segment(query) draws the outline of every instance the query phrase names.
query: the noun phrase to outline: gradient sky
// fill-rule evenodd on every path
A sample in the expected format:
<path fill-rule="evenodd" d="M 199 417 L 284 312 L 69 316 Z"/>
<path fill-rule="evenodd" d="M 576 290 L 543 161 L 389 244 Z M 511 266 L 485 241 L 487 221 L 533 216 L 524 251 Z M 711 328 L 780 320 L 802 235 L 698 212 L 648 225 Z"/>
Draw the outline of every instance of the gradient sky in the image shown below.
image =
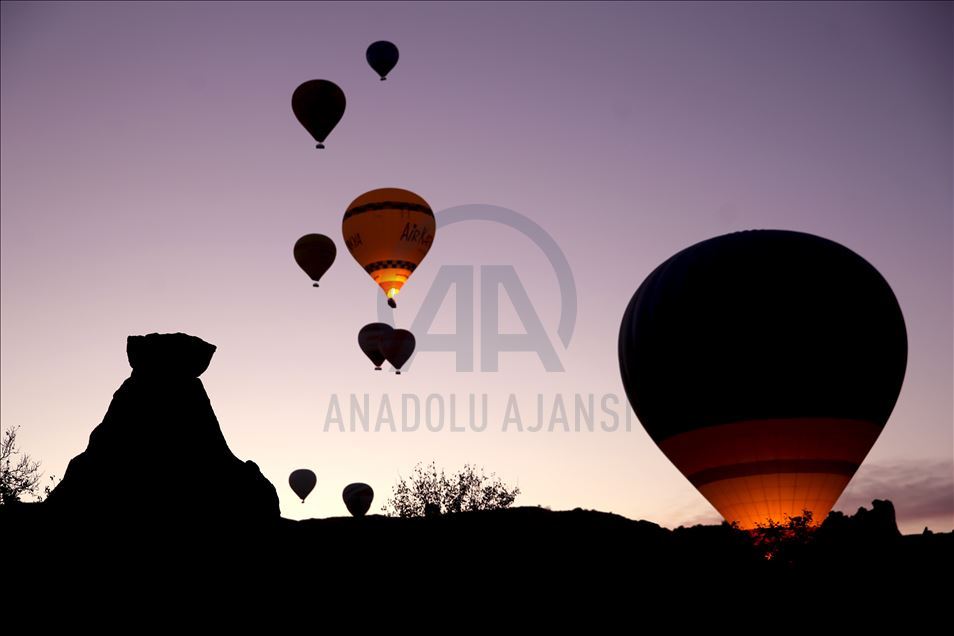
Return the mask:
<path fill-rule="evenodd" d="M 619 320 L 634 290 L 658 263 L 685 246 L 715 235 L 750 228 L 783 228 L 817 233 L 854 249 L 882 272 L 900 301 L 908 328 L 909 364 L 900 400 L 884 432 L 836 508 L 852 511 L 875 496 L 895 500 L 904 531 L 954 528 L 954 343 L 952 15 L 951 3 L 372 4 L 2 2 L 0 180 L 2 292 L 0 418 L 4 427 L 21 425 L 19 444 L 58 476 L 80 450 L 129 371 L 124 349 L 127 334 L 185 331 L 220 347 L 202 379 L 233 452 L 258 463 L 278 489 L 285 517 L 346 515 L 339 493 L 349 481 L 369 482 L 382 505 L 396 479 L 422 460 L 452 469 L 473 462 L 522 488 L 519 504 L 601 509 L 672 526 L 719 518 L 634 421 L 631 432 L 502 432 L 498 421 L 508 393 L 516 393 L 525 420 L 535 419 L 536 396 L 623 394 L 615 351 Z M 534 219 L 556 240 L 573 268 L 579 299 L 578 323 L 568 348 L 558 341 L 559 284 L 541 251 L 513 229 L 485 222 L 460 223 L 438 232 L 434 249 L 400 296 L 397 324 L 408 326 L 441 265 L 513 265 L 557 348 L 565 373 L 546 373 L 534 353 L 502 353 L 499 373 L 456 373 L 452 353 L 422 353 L 407 374 L 374 373 L 355 345 L 357 329 L 376 318 L 377 288 L 343 248 L 339 222 L 348 203 L 367 190 L 389 185 L 416 191 L 437 211 L 473 202 L 502 206 Z M 384 396 L 489 394 L 491 422 L 486 432 L 345 433 L 322 430 L 333 394 L 346 405 L 351 393 L 368 393 L 374 408 Z M 313 77 L 334 80 L 348 94 L 348 111 L 320 152 L 292 115 L 289 96 L 298 84 Z M 339 243 L 339 259 L 316 291 L 291 259 L 293 241 L 306 232 L 325 232 Z M 365 65 L 364 49 L 379 38 L 399 45 L 401 60 L 385 84 Z M 301 466 L 317 471 L 319 486 L 304 505 L 287 488 L 287 473 Z M 454 330 L 454 304 L 449 298 L 434 328 Z M 502 296 L 501 322 L 509 330 L 521 327 Z"/>

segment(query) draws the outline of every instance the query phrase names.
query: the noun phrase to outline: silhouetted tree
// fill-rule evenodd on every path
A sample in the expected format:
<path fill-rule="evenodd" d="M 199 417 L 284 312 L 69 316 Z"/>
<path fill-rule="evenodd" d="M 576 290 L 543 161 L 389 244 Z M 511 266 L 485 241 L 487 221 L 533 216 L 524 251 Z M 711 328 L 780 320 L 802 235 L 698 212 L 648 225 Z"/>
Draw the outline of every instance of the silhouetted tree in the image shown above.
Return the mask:
<path fill-rule="evenodd" d="M 21 453 L 16 444 L 16 437 L 19 427 L 13 427 L 5 430 L 0 441 L 0 505 L 7 505 L 19 502 L 24 495 L 37 496 L 40 478 L 43 474 L 39 472 L 40 462 L 32 460 L 30 456 Z"/>
<path fill-rule="evenodd" d="M 382 509 L 387 515 L 401 517 L 430 517 L 457 512 L 509 508 L 520 493 L 519 487 L 509 487 L 493 474 L 488 477 L 483 470 L 468 464 L 455 474 L 448 476 L 442 469 L 439 473 L 433 462 L 426 467 L 417 464 L 410 478 L 401 478 L 394 487 L 392 496 Z"/>
<path fill-rule="evenodd" d="M 765 523 L 758 523 L 755 529 L 750 531 L 755 545 L 767 560 L 774 560 L 791 564 L 797 560 L 814 538 L 813 513 L 809 510 L 803 510 L 802 515 L 793 517 L 788 516 L 785 523 L 770 519 Z"/>

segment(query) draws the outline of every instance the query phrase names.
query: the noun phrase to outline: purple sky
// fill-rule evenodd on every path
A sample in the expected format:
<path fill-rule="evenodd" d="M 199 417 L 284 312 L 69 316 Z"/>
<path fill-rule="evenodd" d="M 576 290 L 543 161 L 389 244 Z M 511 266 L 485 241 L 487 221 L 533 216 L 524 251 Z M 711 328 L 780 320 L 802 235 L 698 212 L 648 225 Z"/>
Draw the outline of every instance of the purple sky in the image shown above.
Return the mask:
<path fill-rule="evenodd" d="M 718 517 L 634 421 L 631 432 L 502 432 L 499 422 L 509 393 L 516 394 L 525 420 L 534 420 L 537 393 L 548 406 L 558 396 L 621 394 L 615 342 L 623 309 L 641 280 L 671 253 L 707 237 L 747 228 L 783 228 L 817 233 L 857 251 L 882 272 L 899 298 L 908 327 L 909 365 L 899 404 L 880 439 L 837 507 L 850 511 L 874 497 L 894 499 L 905 531 L 954 528 L 952 173 L 952 7 L 950 3 L 583 4 L 38 3 L 2 3 L 0 182 L 2 217 L 2 323 L 0 415 L 4 427 L 21 425 L 20 445 L 59 476 L 104 414 L 112 394 L 129 373 L 124 351 L 126 335 L 184 330 L 220 347 L 203 379 L 233 452 L 255 460 L 278 488 L 285 517 L 345 515 L 339 492 L 352 480 L 371 483 L 382 505 L 398 475 L 432 459 L 449 469 L 474 462 L 521 486 L 521 504 L 602 509 L 671 526 Z M 376 287 L 343 248 L 339 226 L 344 208 L 360 193 L 387 185 L 415 190 L 437 211 L 473 202 L 506 207 L 536 221 L 556 240 L 573 269 L 580 303 L 575 332 L 567 348 L 556 338 L 560 287 L 541 251 L 513 229 L 484 222 L 460 223 L 438 232 L 434 249 L 400 296 L 397 324 L 410 326 L 438 270 L 449 265 L 513 265 L 556 348 L 565 373 L 546 373 L 534 353 L 502 353 L 498 373 L 457 373 L 451 353 L 423 353 L 404 376 L 373 372 L 355 345 L 357 329 L 375 318 Z M 489 394 L 490 424 L 486 432 L 345 433 L 323 430 L 333 395 L 346 407 L 352 393 L 368 394 L 373 411 L 386 395 L 399 410 L 400 396 Z M 289 97 L 299 82 L 330 78 L 348 94 L 348 112 L 320 152 L 292 115 Z M 339 243 L 339 259 L 316 291 L 290 257 L 295 239 L 308 232 L 326 233 Z M 366 66 L 364 49 L 378 38 L 396 42 L 402 59 L 385 84 Z M 303 506 L 286 486 L 287 473 L 301 466 L 318 472 L 318 488 Z M 451 332 L 457 322 L 450 297 L 434 327 Z M 505 295 L 500 298 L 503 327 L 521 330 Z"/>

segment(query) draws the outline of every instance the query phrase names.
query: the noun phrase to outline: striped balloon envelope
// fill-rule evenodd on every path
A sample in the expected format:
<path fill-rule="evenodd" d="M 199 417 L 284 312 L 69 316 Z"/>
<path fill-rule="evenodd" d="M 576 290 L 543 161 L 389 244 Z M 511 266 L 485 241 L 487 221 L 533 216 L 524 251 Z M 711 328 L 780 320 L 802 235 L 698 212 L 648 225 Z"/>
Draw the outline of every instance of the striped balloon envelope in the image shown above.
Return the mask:
<path fill-rule="evenodd" d="M 727 520 L 747 529 L 811 512 L 816 523 L 825 518 L 883 429 L 899 396 L 907 360 L 907 336 L 901 309 L 887 282 L 873 266 L 852 251 L 830 240 L 799 232 L 761 229 L 716 237 L 687 248 L 661 264 L 639 287 L 625 312 L 619 334 L 619 357 L 622 379 L 635 413 L 658 447 Z"/>
<path fill-rule="evenodd" d="M 352 483 L 344 488 L 342 495 L 343 500 L 347 508 L 352 515 L 356 517 L 363 517 L 369 510 L 374 497 L 373 489 L 369 485 L 362 483 Z"/>
<path fill-rule="evenodd" d="M 349 205 L 343 217 L 342 230 L 346 246 L 358 263 L 384 291 L 391 306 L 395 306 L 394 298 L 399 292 L 430 250 L 436 231 L 435 217 L 428 203 L 414 192 L 396 188 L 382 188 L 362 194 Z"/>

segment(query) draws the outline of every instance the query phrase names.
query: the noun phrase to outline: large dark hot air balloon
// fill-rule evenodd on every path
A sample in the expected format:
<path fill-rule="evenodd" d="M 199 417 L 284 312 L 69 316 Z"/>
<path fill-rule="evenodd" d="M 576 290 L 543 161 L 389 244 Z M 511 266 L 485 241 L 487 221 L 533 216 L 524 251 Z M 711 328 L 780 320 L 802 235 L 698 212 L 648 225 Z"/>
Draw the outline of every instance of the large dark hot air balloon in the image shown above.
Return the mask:
<path fill-rule="evenodd" d="M 376 322 L 368 324 L 361 328 L 358 335 L 358 342 L 361 349 L 374 365 L 375 370 L 381 370 L 381 366 L 386 359 L 381 350 L 381 341 L 383 336 L 394 329 L 388 324 Z"/>
<path fill-rule="evenodd" d="M 397 64 L 399 57 L 399 52 L 397 47 L 392 43 L 388 41 L 378 41 L 371 44 L 366 51 L 366 58 L 368 63 L 371 67 L 380 77 L 381 82 L 386 80 L 386 76 Z"/>
<path fill-rule="evenodd" d="M 289 477 L 289 485 L 298 497 L 300 497 L 303 503 L 308 495 L 312 492 L 317 482 L 317 477 L 313 471 L 306 469 L 299 469 L 292 472 Z"/>
<path fill-rule="evenodd" d="M 424 199 L 410 191 L 396 188 L 384 188 L 368 192 L 355 199 L 348 207 L 343 217 L 342 230 L 346 246 L 357 262 L 383 290 L 391 307 L 396 307 L 394 298 L 427 254 L 433 242 L 436 229 L 435 218 L 430 207 Z"/>
<path fill-rule="evenodd" d="M 313 137 L 317 143 L 316 148 L 324 148 L 323 142 L 342 118 L 346 105 L 346 99 L 342 90 L 333 82 L 326 80 L 310 80 L 297 87 L 292 96 L 292 106 L 295 116 L 302 125 Z"/>
<path fill-rule="evenodd" d="M 409 331 L 402 329 L 395 329 L 382 335 L 381 340 L 381 351 L 385 358 L 397 370 L 396 373 L 401 374 L 400 369 L 404 365 L 414 352 L 416 342 L 413 334 Z"/>
<path fill-rule="evenodd" d="M 314 282 L 314 287 L 319 287 L 318 282 L 331 266 L 336 258 L 337 249 L 332 239 L 320 234 L 307 234 L 296 241 L 293 251 L 294 257 L 297 263 Z"/>
<path fill-rule="evenodd" d="M 342 497 L 345 504 L 350 513 L 356 517 L 362 517 L 368 512 L 374 497 L 373 489 L 369 485 L 362 483 L 354 483 L 349 485 L 343 490 Z"/>
<path fill-rule="evenodd" d="M 852 251 L 830 240 L 799 232 L 768 230 L 742 232 L 709 239 L 677 253 L 653 271 L 637 290 L 623 316 L 619 339 L 620 370 L 627 395 L 643 426 L 665 454 L 727 520 L 749 529 L 770 519 L 781 522 L 810 510 L 818 523 L 825 518 L 881 432 L 898 398 L 906 368 L 907 338 L 901 309 L 889 285 L 874 267 Z"/>

